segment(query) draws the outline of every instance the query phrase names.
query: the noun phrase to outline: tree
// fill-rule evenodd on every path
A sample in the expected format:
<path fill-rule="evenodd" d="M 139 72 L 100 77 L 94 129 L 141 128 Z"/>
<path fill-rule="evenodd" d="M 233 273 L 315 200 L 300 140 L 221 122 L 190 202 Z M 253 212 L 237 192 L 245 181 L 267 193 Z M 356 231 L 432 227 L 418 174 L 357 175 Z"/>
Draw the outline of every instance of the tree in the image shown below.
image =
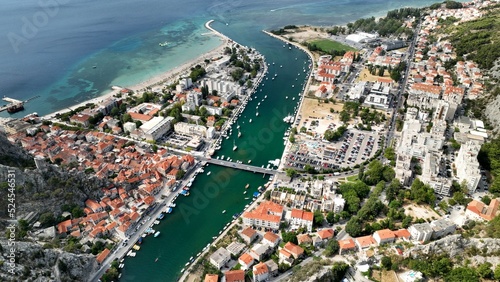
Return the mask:
<path fill-rule="evenodd" d="M 286 175 L 292 179 L 297 175 L 297 171 L 295 169 L 289 168 L 287 169 L 286 170 Z"/>
<path fill-rule="evenodd" d="M 349 265 L 344 262 L 335 262 L 332 267 L 331 271 L 332 275 L 332 281 L 341 281 L 344 277 L 349 268 Z"/>
<path fill-rule="evenodd" d="M 186 172 L 184 171 L 185 170 L 179 169 L 176 174 L 176 180 L 182 179 L 184 176 Z"/>
<path fill-rule="evenodd" d="M 500 264 L 496 266 L 494 272 L 494 279 L 496 280 L 500 280 Z"/>
<path fill-rule="evenodd" d="M 282 239 L 284 243 L 291 242 L 295 244 L 297 244 L 298 243 L 297 238 L 297 233 L 293 231 L 289 232 L 282 231 L 281 236 L 282 234 Z"/>
<path fill-rule="evenodd" d="M 324 220 L 324 216 L 322 212 L 318 210 L 317 210 L 315 211 L 314 212 L 314 220 L 313 222 L 314 226 L 321 226 L 323 224 Z"/>
<path fill-rule="evenodd" d="M 444 281 L 447 282 L 475 282 L 475 281 L 479 282 L 480 280 L 478 275 L 475 270 L 475 269 L 467 267 L 459 267 L 452 269 L 448 275 L 446 275 Z"/>
<path fill-rule="evenodd" d="M 333 240 L 328 241 L 327 246 L 326 244 L 325 251 L 322 253 L 326 256 L 333 256 L 337 254 L 339 250 L 339 245 L 337 240 L 331 239 Z"/>
<path fill-rule="evenodd" d="M 493 276 L 493 270 L 491 269 L 492 265 L 491 263 L 487 262 L 485 262 L 477 267 L 477 272 L 480 277 L 486 279 L 491 279 Z"/>
<path fill-rule="evenodd" d="M 361 220 L 356 216 L 353 216 L 347 223 L 345 229 L 346 232 L 352 237 L 356 237 L 362 234 L 363 229 L 363 225 Z"/>
<path fill-rule="evenodd" d="M 267 190 L 269 191 L 266 191 L 264 196 L 266 200 L 270 200 L 271 196 L 271 191 Z"/>
<path fill-rule="evenodd" d="M 345 110 L 342 110 L 339 114 L 339 119 L 344 123 L 345 123 L 349 122 L 350 118 L 350 114 Z"/>
<path fill-rule="evenodd" d="M 332 224 L 336 222 L 335 219 L 335 213 L 333 211 L 329 211 L 327 214 L 326 219 L 329 224 Z"/>
<path fill-rule="evenodd" d="M 392 266 L 392 262 L 391 258 L 387 256 L 383 256 L 381 260 L 381 264 L 384 269 L 389 270 L 390 270 Z"/>

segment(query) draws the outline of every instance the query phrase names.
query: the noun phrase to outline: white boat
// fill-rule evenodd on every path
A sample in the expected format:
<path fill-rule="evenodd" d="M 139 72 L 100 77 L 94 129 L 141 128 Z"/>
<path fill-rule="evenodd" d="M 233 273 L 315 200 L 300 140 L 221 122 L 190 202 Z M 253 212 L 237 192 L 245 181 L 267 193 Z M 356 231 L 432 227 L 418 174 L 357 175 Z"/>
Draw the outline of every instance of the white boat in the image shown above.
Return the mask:
<path fill-rule="evenodd" d="M 241 136 L 241 133 L 238 129 L 238 138 L 242 137 Z"/>
<path fill-rule="evenodd" d="M 294 85 L 291 86 L 294 87 Z"/>
<path fill-rule="evenodd" d="M 265 95 L 264 97 L 266 100 L 267 96 L 267 95 Z"/>
<path fill-rule="evenodd" d="M 295 97 L 293 97 L 292 100 L 295 100 Z"/>
<path fill-rule="evenodd" d="M 245 190 L 243 194 L 246 194 L 248 192 L 246 191 Z"/>
<path fill-rule="evenodd" d="M 233 141 L 233 151 L 237 150 L 237 147 L 234 140 Z"/>
<path fill-rule="evenodd" d="M 249 119 L 249 123 L 253 122 L 252 121 L 252 119 Z"/>
<path fill-rule="evenodd" d="M 288 96 L 284 97 L 287 99 L 288 99 Z"/>
<path fill-rule="evenodd" d="M 251 160 L 248 160 L 248 164 L 252 163 L 251 162 Z"/>
<path fill-rule="evenodd" d="M 226 210 L 223 210 L 222 212 L 223 214 L 226 213 Z"/>
<path fill-rule="evenodd" d="M 211 174 L 211 172 L 210 170 L 207 174 L 207 176 Z"/>
<path fill-rule="evenodd" d="M 256 116 L 260 115 L 258 114 L 260 113 L 256 112 Z"/>
<path fill-rule="evenodd" d="M 154 237 L 158 237 L 160 235 L 160 231 L 157 231 L 154 235 Z"/>

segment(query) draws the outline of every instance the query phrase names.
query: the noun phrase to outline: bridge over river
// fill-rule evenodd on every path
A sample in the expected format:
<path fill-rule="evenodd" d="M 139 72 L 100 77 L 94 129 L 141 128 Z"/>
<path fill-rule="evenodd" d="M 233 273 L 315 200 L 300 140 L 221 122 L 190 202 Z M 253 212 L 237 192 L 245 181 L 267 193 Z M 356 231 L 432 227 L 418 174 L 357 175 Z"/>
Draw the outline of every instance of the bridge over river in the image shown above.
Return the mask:
<path fill-rule="evenodd" d="M 269 174 L 275 175 L 280 174 L 284 174 L 284 172 L 276 170 L 269 168 L 259 167 L 248 164 L 237 163 L 235 162 L 216 159 L 201 157 L 198 158 L 198 159 L 205 162 L 216 165 L 242 170 L 244 170 L 256 173 Z"/>

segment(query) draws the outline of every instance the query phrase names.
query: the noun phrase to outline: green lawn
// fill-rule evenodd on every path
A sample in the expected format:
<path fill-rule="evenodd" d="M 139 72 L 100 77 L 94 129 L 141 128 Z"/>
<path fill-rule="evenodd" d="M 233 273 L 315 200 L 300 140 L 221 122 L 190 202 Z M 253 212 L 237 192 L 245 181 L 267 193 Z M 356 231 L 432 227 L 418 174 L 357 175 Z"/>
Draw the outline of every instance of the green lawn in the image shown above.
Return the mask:
<path fill-rule="evenodd" d="M 351 182 L 354 182 L 358 180 L 358 176 L 357 175 L 354 175 L 346 177 L 347 180 Z"/>
<path fill-rule="evenodd" d="M 318 48 L 325 52 L 329 52 L 333 50 L 334 50 L 341 51 L 339 50 L 351 51 L 358 50 L 354 48 L 347 45 L 345 45 L 336 41 L 331 40 L 327 39 L 320 39 L 318 40 L 314 40 L 309 43 L 314 44 L 315 44 Z"/>

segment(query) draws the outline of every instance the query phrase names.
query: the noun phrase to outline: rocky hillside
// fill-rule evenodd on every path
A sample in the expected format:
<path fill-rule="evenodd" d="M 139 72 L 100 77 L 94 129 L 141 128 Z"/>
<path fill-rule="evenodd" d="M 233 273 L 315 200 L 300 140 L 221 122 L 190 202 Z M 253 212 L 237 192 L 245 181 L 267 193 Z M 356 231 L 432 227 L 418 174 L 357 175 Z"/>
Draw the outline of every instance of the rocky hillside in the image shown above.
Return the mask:
<path fill-rule="evenodd" d="M 6 240 L 0 240 L 0 253 L 2 253 L 2 263 L 0 263 L 0 281 L 37 281 L 41 282 L 52 281 L 87 281 L 88 274 L 97 270 L 97 263 L 93 255 L 77 255 L 65 252 L 55 249 L 46 249 L 37 243 L 23 242 L 16 242 L 16 266 L 15 271 L 16 275 L 12 276 L 8 271 L 8 264 L 3 261 L 7 254 L 8 244 Z"/>
<path fill-rule="evenodd" d="M 100 192 L 100 188 L 107 186 L 108 182 L 82 172 L 74 171 L 68 171 L 52 165 L 47 165 L 45 169 L 39 170 L 34 167 L 33 158 L 21 148 L 13 145 L 7 140 L 3 134 L 0 134 L 0 179 L 7 179 L 7 171 L 14 171 L 16 182 L 16 215 L 18 218 L 23 217 L 30 212 L 35 212 L 39 215 L 46 213 L 52 213 L 55 219 L 61 214 L 61 206 L 66 205 L 83 206 L 84 201 L 88 198 L 97 198 Z M 7 218 L 7 197 L 0 197 L 0 220 Z M 6 182 L 0 182 L 0 191 L 6 191 L 7 187 Z"/>
<path fill-rule="evenodd" d="M 494 265 L 500 264 L 500 239 L 492 238 L 464 238 L 461 234 L 456 234 L 422 245 L 417 245 L 405 251 L 405 255 L 414 258 L 424 258 L 433 255 L 447 254 L 451 258 L 466 256 L 474 262 L 478 264 L 486 262 L 490 262 Z"/>
<path fill-rule="evenodd" d="M 15 177 L 15 215 L 18 220 L 31 215 L 28 222 L 40 221 L 43 227 L 52 226 L 62 220 L 62 213 L 66 207 L 72 207 L 78 211 L 84 205 L 84 201 L 89 198 L 98 198 L 102 188 L 109 184 L 107 180 L 103 180 L 81 172 L 48 164 L 41 170 L 36 168 L 32 157 L 20 147 L 11 144 L 4 135 L 0 133 L 0 187 L 1 195 L 7 195 L 8 186 L 6 181 L 8 173 L 13 173 Z M 10 219 L 7 213 L 8 198 L 4 196 L 0 198 L 0 242 L 0 281 L 86 281 L 89 274 L 96 270 L 97 264 L 93 255 L 85 254 L 76 254 L 62 251 L 59 247 L 63 245 L 58 237 L 46 242 L 32 241 L 34 237 L 27 235 L 29 230 L 36 231 L 25 222 L 21 229 L 21 223 L 16 230 L 16 240 L 15 251 L 16 259 L 14 276 L 8 272 L 9 266 L 7 262 L 10 248 L 6 239 L 6 225 L 17 221 Z"/>

